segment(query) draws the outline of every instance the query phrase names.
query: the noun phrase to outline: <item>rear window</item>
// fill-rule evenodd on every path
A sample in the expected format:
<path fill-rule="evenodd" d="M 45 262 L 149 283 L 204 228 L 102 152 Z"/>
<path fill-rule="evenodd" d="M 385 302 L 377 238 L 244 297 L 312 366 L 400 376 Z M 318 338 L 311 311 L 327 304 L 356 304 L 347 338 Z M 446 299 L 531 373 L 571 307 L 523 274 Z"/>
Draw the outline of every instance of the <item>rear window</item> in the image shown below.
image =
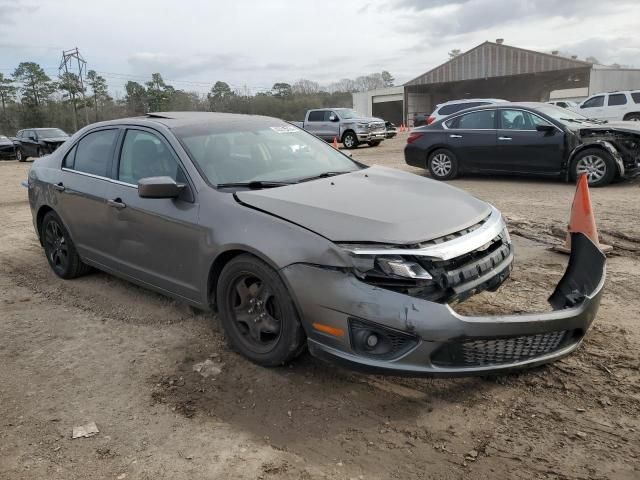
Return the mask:
<path fill-rule="evenodd" d="M 311 111 L 313 112 L 309 112 L 308 119 L 308 121 L 313 122 L 320 122 L 325 121 L 325 112 L 323 111 Z"/>
<path fill-rule="evenodd" d="M 612 106 L 623 105 L 627 103 L 626 95 L 624 94 L 610 94 L 608 100 L 608 106 Z"/>
<path fill-rule="evenodd" d="M 640 92 L 632 92 L 631 95 L 632 98 L 635 103 L 640 103 Z"/>
<path fill-rule="evenodd" d="M 459 111 L 466 109 L 489 104 L 489 102 L 466 102 L 464 103 L 452 104 L 443 106 L 439 109 L 438 114 L 443 115 L 450 115 Z"/>

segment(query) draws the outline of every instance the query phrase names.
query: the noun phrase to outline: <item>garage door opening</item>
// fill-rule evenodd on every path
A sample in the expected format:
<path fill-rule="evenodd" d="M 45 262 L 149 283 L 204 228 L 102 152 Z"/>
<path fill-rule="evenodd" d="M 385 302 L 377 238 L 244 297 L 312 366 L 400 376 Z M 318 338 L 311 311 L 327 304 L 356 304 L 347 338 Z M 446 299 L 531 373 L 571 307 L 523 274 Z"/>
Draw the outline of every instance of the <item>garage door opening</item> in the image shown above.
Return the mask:
<path fill-rule="evenodd" d="M 374 103 L 373 102 L 372 109 L 373 116 L 384 119 L 385 121 L 389 121 L 397 125 L 403 124 L 403 104 L 402 99 L 398 101 L 394 101 Z"/>

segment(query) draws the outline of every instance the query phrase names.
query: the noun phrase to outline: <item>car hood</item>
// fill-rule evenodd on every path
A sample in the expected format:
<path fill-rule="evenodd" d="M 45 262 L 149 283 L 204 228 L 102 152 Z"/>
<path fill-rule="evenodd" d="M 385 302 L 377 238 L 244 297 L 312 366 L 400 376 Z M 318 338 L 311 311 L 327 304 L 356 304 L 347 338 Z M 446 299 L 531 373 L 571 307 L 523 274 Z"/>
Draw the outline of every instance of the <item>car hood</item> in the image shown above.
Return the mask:
<path fill-rule="evenodd" d="M 302 226 L 336 242 L 370 242 L 394 244 L 413 244 L 433 239 L 462 230 L 479 222 L 490 214 L 490 206 L 463 191 L 446 184 L 395 169 L 376 166 L 348 174 L 270 189 L 235 192 L 236 199 L 243 204 L 264 211 Z"/>
<path fill-rule="evenodd" d="M 62 143 L 68 140 L 70 138 L 68 137 L 52 137 L 50 138 L 45 138 L 41 139 L 42 141 L 50 143 Z"/>
<path fill-rule="evenodd" d="M 382 119 L 374 117 L 360 117 L 356 118 L 350 118 L 345 120 L 345 122 L 358 122 L 362 123 L 367 122 L 380 122 L 384 123 L 385 121 Z"/>

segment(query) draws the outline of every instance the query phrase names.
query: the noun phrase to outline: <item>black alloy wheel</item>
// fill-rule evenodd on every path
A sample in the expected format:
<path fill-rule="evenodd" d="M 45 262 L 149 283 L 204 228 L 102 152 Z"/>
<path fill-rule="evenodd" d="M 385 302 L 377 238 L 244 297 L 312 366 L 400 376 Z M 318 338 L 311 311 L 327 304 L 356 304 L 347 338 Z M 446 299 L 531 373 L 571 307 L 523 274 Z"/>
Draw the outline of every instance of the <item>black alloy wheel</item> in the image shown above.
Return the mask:
<path fill-rule="evenodd" d="M 257 258 L 244 253 L 230 261 L 224 268 L 218 280 L 217 294 L 219 314 L 230 346 L 254 362 L 264 366 L 275 366 L 285 364 L 299 354 L 306 344 L 305 336 L 292 300 L 284 284 L 276 271 Z"/>
<path fill-rule="evenodd" d="M 49 212 L 44 217 L 41 228 L 42 242 L 48 262 L 55 274 L 64 279 L 72 279 L 87 273 L 91 268 L 82 262 L 68 233 L 59 217 L 53 212 Z"/>

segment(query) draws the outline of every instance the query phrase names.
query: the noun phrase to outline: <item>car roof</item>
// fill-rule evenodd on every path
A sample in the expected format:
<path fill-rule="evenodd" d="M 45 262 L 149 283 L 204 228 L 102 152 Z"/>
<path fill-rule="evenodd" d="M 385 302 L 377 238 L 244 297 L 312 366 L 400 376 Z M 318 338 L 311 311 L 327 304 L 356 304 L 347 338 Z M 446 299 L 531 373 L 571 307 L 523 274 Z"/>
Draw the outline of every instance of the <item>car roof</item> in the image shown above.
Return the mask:
<path fill-rule="evenodd" d="M 153 112 L 142 116 L 121 118 L 92 124 L 87 127 L 129 124 L 145 125 L 154 124 L 161 124 L 170 129 L 199 124 L 203 123 L 224 125 L 242 122 L 243 124 L 252 123 L 257 126 L 272 124 L 275 122 L 278 124 L 286 123 L 283 120 L 272 117 L 256 115 L 230 113 L 210 112 L 176 111 L 177 112 Z"/>
<path fill-rule="evenodd" d="M 475 102 L 484 101 L 497 103 L 508 102 L 507 100 L 494 98 L 471 98 L 473 99 L 468 99 L 452 100 L 438 104 L 437 103 L 437 107 L 446 106 L 446 105 L 455 104 Z"/>

